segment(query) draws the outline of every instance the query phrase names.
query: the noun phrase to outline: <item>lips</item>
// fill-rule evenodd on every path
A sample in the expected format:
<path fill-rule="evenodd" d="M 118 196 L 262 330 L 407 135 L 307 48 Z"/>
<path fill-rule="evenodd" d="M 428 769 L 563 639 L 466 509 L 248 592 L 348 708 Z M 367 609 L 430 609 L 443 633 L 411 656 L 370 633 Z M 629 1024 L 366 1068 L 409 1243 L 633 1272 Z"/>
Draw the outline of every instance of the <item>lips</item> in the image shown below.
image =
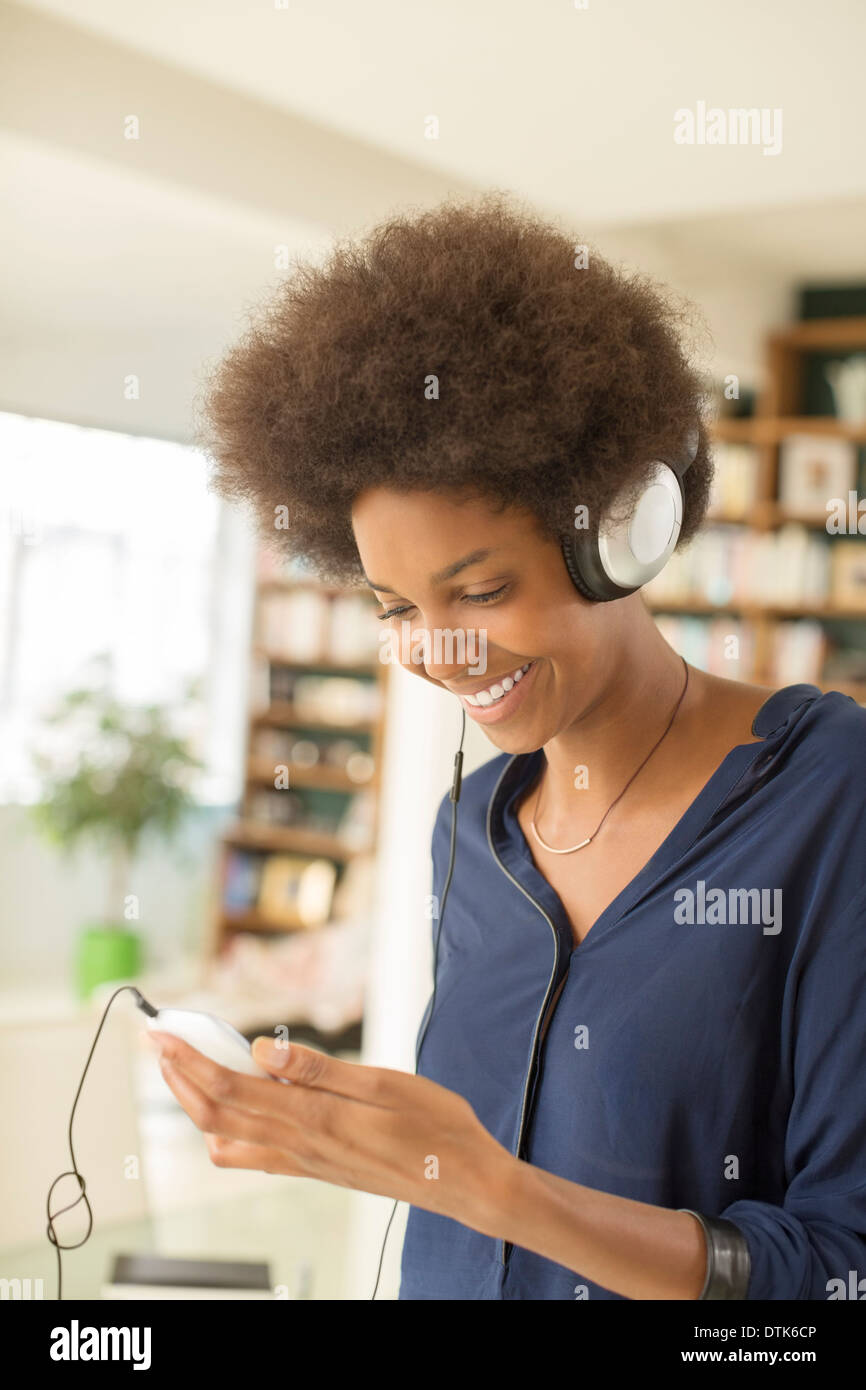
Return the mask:
<path fill-rule="evenodd" d="M 530 688 L 534 685 L 535 676 L 539 662 L 533 659 L 505 677 L 501 677 L 469 695 L 460 695 L 464 710 L 475 722 L 486 724 L 498 723 L 510 719 L 524 701 Z"/>
<path fill-rule="evenodd" d="M 474 706 L 489 707 L 505 697 L 515 684 L 519 684 L 528 670 L 531 663 L 527 662 L 509 674 L 472 693 L 462 696 L 469 704 Z"/>

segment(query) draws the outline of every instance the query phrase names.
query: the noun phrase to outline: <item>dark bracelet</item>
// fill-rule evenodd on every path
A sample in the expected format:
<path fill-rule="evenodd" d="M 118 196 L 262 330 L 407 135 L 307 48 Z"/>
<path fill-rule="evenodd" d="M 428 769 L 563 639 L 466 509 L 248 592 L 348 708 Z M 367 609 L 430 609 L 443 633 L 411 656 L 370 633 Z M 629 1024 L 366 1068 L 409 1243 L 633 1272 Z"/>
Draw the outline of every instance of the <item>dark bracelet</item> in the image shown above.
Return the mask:
<path fill-rule="evenodd" d="M 724 1218 L 707 1216 L 691 1209 L 677 1209 L 694 1216 L 699 1222 L 704 1232 L 707 1248 L 707 1267 L 705 1281 L 699 1300 L 745 1300 L 747 1294 L 751 1271 L 751 1263 L 748 1245 L 744 1235 L 734 1223 Z"/>

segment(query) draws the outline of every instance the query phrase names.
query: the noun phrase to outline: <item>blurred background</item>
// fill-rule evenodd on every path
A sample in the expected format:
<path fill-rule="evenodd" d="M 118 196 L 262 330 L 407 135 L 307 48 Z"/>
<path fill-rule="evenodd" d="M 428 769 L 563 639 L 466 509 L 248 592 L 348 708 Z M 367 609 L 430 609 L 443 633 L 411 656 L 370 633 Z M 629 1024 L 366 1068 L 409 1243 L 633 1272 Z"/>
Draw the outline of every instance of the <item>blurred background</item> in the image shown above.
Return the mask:
<path fill-rule="evenodd" d="M 55 1255 L 45 1237 L 45 1192 L 67 1163 L 69 1109 L 102 1011 L 118 982 L 133 980 L 154 1003 L 213 1010 L 251 1038 L 286 1023 L 292 1038 L 352 1059 L 412 1070 L 416 1031 L 430 990 L 429 837 L 459 734 L 458 706 L 380 659 L 372 597 L 333 589 L 259 545 L 246 518 L 208 493 L 207 462 L 193 446 L 193 402 L 205 376 L 298 255 L 324 256 L 336 235 L 360 234 L 386 214 L 496 187 L 529 200 L 614 261 L 657 277 L 698 306 L 703 326 L 691 347 L 712 391 L 717 477 L 711 515 L 702 534 L 644 592 L 667 639 L 696 666 L 774 688 L 803 680 L 866 700 L 866 96 L 862 79 L 866 10 L 849 0 L 706 3 L 574 0 L 331 3 L 230 0 L 60 0 L 0 5 L 3 325 L 0 352 L 0 1092 L 6 1139 L 0 1159 L 0 1276 L 55 1297 Z M 111 1007 L 75 1116 L 75 1147 L 95 1215 L 90 1243 L 64 1257 L 65 1297 L 124 1297 L 131 1277 L 117 1257 L 147 1253 L 198 1260 L 236 1296 L 239 1277 L 294 1300 L 370 1298 L 391 1202 L 310 1182 L 213 1168 L 201 1136 L 164 1086 L 127 992 Z M 391 1230 L 378 1297 L 396 1296 L 404 1207 Z M 59 1239 L 73 1244 L 87 1228 L 81 1205 L 58 1221 Z M 497 752 L 470 723 L 467 768 Z M 182 1296 L 204 1297 L 199 1271 Z"/>

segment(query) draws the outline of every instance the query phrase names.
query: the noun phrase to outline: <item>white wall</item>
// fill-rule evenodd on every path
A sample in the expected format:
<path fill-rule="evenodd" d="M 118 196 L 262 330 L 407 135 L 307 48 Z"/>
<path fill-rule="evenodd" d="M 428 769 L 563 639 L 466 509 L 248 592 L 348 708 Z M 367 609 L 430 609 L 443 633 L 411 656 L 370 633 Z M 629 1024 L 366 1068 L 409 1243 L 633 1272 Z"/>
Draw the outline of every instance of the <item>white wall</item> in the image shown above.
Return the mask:
<path fill-rule="evenodd" d="M 0 977 L 8 987 L 65 992 L 73 980 L 75 950 L 81 927 L 104 918 L 107 887 L 106 857 L 94 848 L 67 859 L 35 837 L 27 806 L 0 806 Z M 181 830 L 173 836 L 170 852 L 163 844 L 152 845 L 137 857 L 130 890 L 139 897 L 140 921 L 131 925 L 141 933 L 147 967 L 160 968 L 176 960 L 179 954 L 195 958 L 203 947 L 204 934 L 217 896 L 217 843 L 220 832 L 234 817 L 234 808 L 198 807 L 187 815 Z"/>

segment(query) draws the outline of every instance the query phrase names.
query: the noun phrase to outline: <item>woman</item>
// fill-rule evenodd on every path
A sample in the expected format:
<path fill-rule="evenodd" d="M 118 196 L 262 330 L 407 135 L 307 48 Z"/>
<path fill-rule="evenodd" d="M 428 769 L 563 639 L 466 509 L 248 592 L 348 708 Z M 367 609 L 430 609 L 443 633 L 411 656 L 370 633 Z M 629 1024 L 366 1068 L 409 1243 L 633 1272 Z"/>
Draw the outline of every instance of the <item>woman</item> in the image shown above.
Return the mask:
<path fill-rule="evenodd" d="M 400 1297 L 410 1299 L 824 1299 L 866 1272 L 866 1041 L 861 1004 L 866 984 L 866 867 L 863 856 L 866 713 L 848 697 L 800 684 L 775 691 L 690 669 L 660 636 L 635 585 L 611 583 L 599 564 L 599 534 L 628 536 L 663 459 L 682 501 L 680 544 L 694 536 L 706 508 L 710 472 L 699 379 L 683 356 L 679 316 L 657 288 L 576 250 L 560 231 L 493 197 L 388 221 L 359 246 L 339 246 L 325 267 L 300 266 L 247 338 L 220 365 L 207 399 L 203 434 L 223 496 L 252 499 L 266 525 L 286 507 L 288 548 L 334 579 L 360 578 L 374 589 L 386 627 L 407 623 L 423 654 L 409 668 L 455 698 L 500 752 L 463 782 L 451 880 L 451 800 L 443 796 L 433 838 L 434 894 L 443 901 L 434 994 L 415 1076 L 256 1042 L 257 1059 L 298 1084 L 282 1088 L 224 1071 L 175 1040 L 165 1040 L 173 1092 L 206 1134 L 214 1163 L 308 1176 L 409 1201 Z M 475 628 L 485 640 L 483 672 L 459 645 L 435 638 Z"/>

